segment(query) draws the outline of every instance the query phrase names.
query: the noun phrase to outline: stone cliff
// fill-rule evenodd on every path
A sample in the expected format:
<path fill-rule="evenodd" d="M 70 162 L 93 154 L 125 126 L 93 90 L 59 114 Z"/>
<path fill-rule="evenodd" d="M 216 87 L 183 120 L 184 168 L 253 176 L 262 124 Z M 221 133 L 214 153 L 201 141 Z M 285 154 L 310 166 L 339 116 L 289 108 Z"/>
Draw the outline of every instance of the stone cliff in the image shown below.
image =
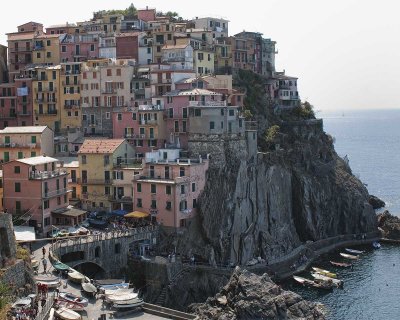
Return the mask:
<path fill-rule="evenodd" d="M 209 298 L 205 303 L 193 304 L 189 306 L 189 310 L 198 315 L 199 319 L 221 320 L 226 319 L 232 320 L 237 319 L 305 319 L 311 320 L 325 319 L 324 315 L 317 304 L 303 300 L 299 295 L 289 291 L 282 290 L 278 285 L 274 284 L 266 274 L 258 276 L 247 271 L 236 268 L 232 276 L 228 282 L 215 297 Z"/>
<path fill-rule="evenodd" d="M 287 115 L 277 115 L 267 105 L 251 110 L 263 129 L 257 132 L 250 130 L 243 136 L 226 136 L 212 137 L 190 136 L 189 141 L 190 152 L 194 155 L 207 152 L 211 154 L 210 168 L 207 174 L 207 182 L 200 200 L 200 214 L 187 233 L 178 243 L 179 252 L 191 254 L 195 253 L 212 263 L 223 264 L 246 264 L 251 258 L 260 256 L 270 261 L 286 255 L 303 242 L 312 241 L 343 234 L 364 233 L 377 230 L 375 213 L 368 201 L 368 192 L 364 185 L 353 175 L 347 163 L 335 153 L 333 139 L 323 131 L 323 123 L 299 109 Z M 279 126 L 279 133 L 274 137 L 272 145 L 266 147 L 262 130 L 273 125 Z M 256 139 L 258 134 L 258 149 L 264 149 L 264 152 L 257 152 Z M 266 99 L 259 98 L 260 103 L 264 103 Z"/>

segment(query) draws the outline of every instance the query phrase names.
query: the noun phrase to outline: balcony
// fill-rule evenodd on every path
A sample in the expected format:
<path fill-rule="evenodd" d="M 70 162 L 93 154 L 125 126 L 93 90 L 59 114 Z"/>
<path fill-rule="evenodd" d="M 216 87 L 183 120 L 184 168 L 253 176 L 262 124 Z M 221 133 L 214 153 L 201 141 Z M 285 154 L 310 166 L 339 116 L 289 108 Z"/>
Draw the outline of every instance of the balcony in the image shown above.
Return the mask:
<path fill-rule="evenodd" d="M 113 195 L 115 196 L 110 195 L 108 199 L 110 202 L 123 203 L 132 203 L 133 201 L 132 197 L 128 196 Z"/>
<path fill-rule="evenodd" d="M 65 109 L 75 109 L 80 108 L 80 104 L 69 104 L 65 103 L 64 106 Z"/>
<path fill-rule="evenodd" d="M 82 178 L 82 184 L 91 185 L 110 185 L 114 182 L 113 181 L 112 179 L 87 179 Z"/>
<path fill-rule="evenodd" d="M 47 112 L 45 112 L 39 113 L 36 109 L 35 111 L 35 115 L 40 116 L 54 116 L 58 114 L 57 110 L 51 110 Z"/>
<path fill-rule="evenodd" d="M 60 196 L 65 194 L 69 192 L 71 192 L 73 191 L 67 188 L 62 188 L 64 189 L 61 189 L 49 192 L 46 192 L 46 189 L 45 192 L 43 194 L 43 198 L 50 198 Z"/>
<path fill-rule="evenodd" d="M 68 175 L 68 174 L 67 170 L 63 169 L 56 169 L 58 170 L 50 171 L 31 171 L 29 177 L 30 180 L 40 180 L 54 178 L 56 177 Z"/>
<path fill-rule="evenodd" d="M 68 81 L 68 82 L 63 80 L 62 83 L 63 86 L 80 86 L 81 83 L 79 79 L 76 81 L 71 81 L 73 82 Z"/>
<path fill-rule="evenodd" d="M 13 114 L 0 114 L 0 119 L 15 119 L 17 116 L 15 113 Z"/>
<path fill-rule="evenodd" d="M 102 89 L 101 92 L 103 94 L 116 94 L 117 92 L 118 91 L 114 88 L 109 88 L 105 89 Z"/>
<path fill-rule="evenodd" d="M 155 125 L 157 124 L 157 120 L 152 120 L 154 119 L 148 120 L 141 119 L 140 121 L 139 119 L 139 125 Z"/>
<path fill-rule="evenodd" d="M 144 181 L 148 180 L 155 181 L 160 181 L 160 182 L 164 181 L 168 181 L 171 183 L 176 184 L 185 183 L 189 182 L 190 177 L 189 176 L 185 176 L 181 177 L 182 176 L 176 176 L 174 177 L 171 172 L 168 177 L 164 177 L 159 175 L 149 175 L 141 174 L 143 175 L 138 174 L 133 176 L 133 181 Z"/>
<path fill-rule="evenodd" d="M 7 148 L 28 148 L 32 149 L 35 148 L 39 148 L 41 147 L 40 143 L 27 143 L 23 144 L 19 143 L 2 143 L 1 142 L 0 147 Z"/>
<path fill-rule="evenodd" d="M 17 111 L 17 115 L 20 116 L 31 116 L 31 112 L 26 110 L 20 110 L 22 111 Z"/>
<path fill-rule="evenodd" d="M 226 101 L 189 101 L 189 107 L 208 106 L 212 107 L 213 106 L 226 106 Z"/>
<path fill-rule="evenodd" d="M 44 87 L 40 88 L 34 88 L 34 92 L 36 93 L 45 92 L 57 92 L 57 88 L 55 87 L 51 88 L 47 87 Z"/>

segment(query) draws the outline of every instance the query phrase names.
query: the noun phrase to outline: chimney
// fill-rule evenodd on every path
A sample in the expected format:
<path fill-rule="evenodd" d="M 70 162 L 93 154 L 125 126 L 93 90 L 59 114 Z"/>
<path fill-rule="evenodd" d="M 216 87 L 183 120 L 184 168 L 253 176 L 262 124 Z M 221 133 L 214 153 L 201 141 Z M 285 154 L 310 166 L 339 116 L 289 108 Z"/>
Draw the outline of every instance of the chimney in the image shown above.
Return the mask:
<path fill-rule="evenodd" d="M 146 10 L 148 10 L 148 6 L 146 6 Z"/>

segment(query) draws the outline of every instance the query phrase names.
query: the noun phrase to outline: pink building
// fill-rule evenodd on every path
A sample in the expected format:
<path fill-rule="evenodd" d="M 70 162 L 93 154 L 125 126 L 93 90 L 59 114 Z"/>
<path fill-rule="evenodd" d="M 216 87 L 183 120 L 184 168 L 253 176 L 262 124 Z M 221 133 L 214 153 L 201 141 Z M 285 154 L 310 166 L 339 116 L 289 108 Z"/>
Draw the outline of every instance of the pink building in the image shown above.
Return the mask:
<path fill-rule="evenodd" d="M 60 212 L 59 208 L 64 208 L 68 206 L 68 194 L 71 190 L 68 189 L 67 181 L 68 175 L 67 170 L 63 168 L 57 168 L 58 159 L 46 156 L 35 157 L 16 160 L 3 164 L 3 191 L 4 207 L 11 213 L 25 220 L 29 220 L 29 225 L 34 226 L 37 232 L 43 235 L 47 234 L 51 231 L 52 221 L 52 211 Z"/>
<path fill-rule="evenodd" d="M 133 33 L 123 33 L 117 34 L 115 38 L 116 44 L 116 58 L 119 59 L 134 59 L 137 63 L 139 59 L 139 41 L 138 39 L 139 35 L 138 31 Z"/>
<path fill-rule="evenodd" d="M 119 108 L 112 113 L 113 129 L 113 138 L 116 139 L 122 138 L 128 140 L 129 143 L 135 147 L 136 154 L 143 157 L 146 152 L 164 147 L 167 138 L 165 116 L 165 111 L 162 106 L 152 105 L 140 105 L 136 107 Z"/>
<path fill-rule="evenodd" d="M 187 226 L 190 219 L 194 217 L 197 213 L 197 207 L 198 197 L 204 188 L 205 182 L 205 175 L 208 168 L 208 159 L 179 159 L 180 149 L 161 149 L 155 152 L 146 153 L 146 156 L 143 162 L 143 170 L 139 175 L 134 175 L 133 188 L 134 199 L 133 200 L 133 209 L 139 211 L 151 214 L 152 217 L 165 226 L 176 228 Z"/>
<path fill-rule="evenodd" d="M 60 56 L 61 62 L 75 62 L 86 61 L 90 59 L 94 59 L 99 57 L 98 35 L 88 34 L 83 35 L 77 34 L 65 34 L 61 40 L 60 47 Z"/>
<path fill-rule="evenodd" d="M 0 85 L 0 128 L 2 129 L 9 126 L 18 126 L 17 119 L 16 109 L 17 101 L 17 91 L 14 83 L 5 83 Z"/>
<path fill-rule="evenodd" d="M 152 8 L 153 9 L 149 9 L 147 6 L 146 9 L 138 9 L 137 11 L 138 19 L 146 22 L 150 21 L 154 21 L 156 18 L 156 9 Z"/>
<path fill-rule="evenodd" d="M 18 77 L 14 79 L 17 92 L 16 112 L 17 116 L 17 126 L 33 126 L 33 107 L 32 94 L 31 96 L 32 90 L 32 78 L 24 78 Z"/>

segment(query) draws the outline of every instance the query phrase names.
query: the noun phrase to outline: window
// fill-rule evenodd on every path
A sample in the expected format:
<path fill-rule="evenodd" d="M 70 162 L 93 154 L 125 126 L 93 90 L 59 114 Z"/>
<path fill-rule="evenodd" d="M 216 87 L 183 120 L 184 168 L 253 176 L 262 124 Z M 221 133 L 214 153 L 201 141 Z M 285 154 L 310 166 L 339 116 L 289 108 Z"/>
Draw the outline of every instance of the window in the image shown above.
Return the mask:
<path fill-rule="evenodd" d="M 136 121 L 137 117 L 136 113 L 132 113 L 132 119 Z"/>
<path fill-rule="evenodd" d="M 183 116 L 183 118 L 187 118 L 188 116 L 187 108 L 183 108 L 182 110 Z"/>
<path fill-rule="evenodd" d="M 100 257 L 100 248 L 98 245 L 95 249 L 95 256 L 96 258 Z"/>
<path fill-rule="evenodd" d="M 61 50 L 62 52 L 66 52 L 66 46 L 62 46 Z"/>
<path fill-rule="evenodd" d="M 61 197 L 57 197 L 57 205 L 61 205 Z"/>
<path fill-rule="evenodd" d="M 110 112 L 106 112 L 106 117 L 105 115 L 106 119 L 110 119 Z"/>
<path fill-rule="evenodd" d="M 197 109 L 197 107 L 194 111 L 194 116 L 197 117 L 201 117 L 201 109 Z"/>
<path fill-rule="evenodd" d="M 187 202 L 186 200 L 182 200 L 179 205 L 180 212 L 181 211 L 186 210 L 187 208 Z"/>
<path fill-rule="evenodd" d="M 109 165 L 110 162 L 109 155 L 104 155 L 103 159 L 104 161 L 104 166 Z"/>
<path fill-rule="evenodd" d="M 35 151 L 31 151 L 31 157 L 36 157 L 36 152 Z"/>
<path fill-rule="evenodd" d="M 224 109 L 221 109 L 221 116 L 224 116 Z"/>
<path fill-rule="evenodd" d="M 142 199 L 138 198 L 137 201 L 137 207 L 141 208 L 142 206 Z"/>
<path fill-rule="evenodd" d="M 185 194 L 185 186 L 183 185 L 180 186 L 181 192 L 181 194 Z"/>
<path fill-rule="evenodd" d="M 187 122 L 186 121 L 182 121 L 182 132 L 186 132 L 187 130 Z"/>
<path fill-rule="evenodd" d="M 48 209 L 49 207 L 49 200 L 45 200 L 43 206 L 44 209 Z"/>
<path fill-rule="evenodd" d="M 44 224 L 45 226 L 49 226 L 50 224 L 50 217 L 46 217 L 44 220 Z"/>
<path fill-rule="evenodd" d="M 20 213 L 21 209 L 21 201 L 16 201 L 16 203 L 15 208 L 17 213 Z"/>
<path fill-rule="evenodd" d="M 104 190 L 104 194 L 106 195 L 110 195 L 110 187 L 109 186 L 105 186 Z"/>
<path fill-rule="evenodd" d="M 171 210 L 172 205 L 171 202 L 172 201 L 167 201 L 166 204 L 166 210 Z"/>
<path fill-rule="evenodd" d="M 147 49 L 147 54 L 151 54 L 151 48 L 149 46 Z"/>
<path fill-rule="evenodd" d="M 14 169 L 14 173 L 19 174 L 20 172 L 20 166 L 15 166 Z"/>
<path fill-rule="evenodd" d="M 231 109 L 229 111 L 229 116 L 234 116 L 234 111 L 235 110 Z"/>
<path fill-rule="evenodd" d="M 64 189 L 67 188 L 67 180 L 64 176 L 63 181 L 63 187 Z"/>
<path fill-rule="evenodd" d="M 87 186 L 82 186 L 82 193 L 85 193 L 83 194 L 87 193 Z"/>
<path fill-rule="evenodd" d="M 214 121 L 210 121 L 210 130 L 213 130 L 215 128 L 215 124 Z"/>
<path fill-rule="evenodd" d="M 169 108 L 168 112 L 169 110 L 169 118 L 173 118 L 174 115 L 173 108 Z"/>
<path fill-rule="evenodd" d="M 195 192 L 196 190 L 196 184 L 194 183 L 192 183 L 192 192 Z"/>
<path fill-rule="evenodd" d="M 115 245 L 115 254 L 120 254 L 121 250 L 121 245 L 122 244 L 118 243 L 116 244 Z"/>
<path fill-rule="evenodd" d="M 87 162 L 86 155 L 82 155 L 82 164 L 86 164 Z"/>
<path fill-rule="evenodd" d="M 51 58 L 51 52 L 46 52 L 46 56 L 47 58 Z"/>
<path fill-rule="evenodd" d="M 23 152 L 19 151 L 17 155 L 18 159 L 22 159 L 23 157 Z"/>
<path fill-rule="evenodd" d="M 137 183 L 137 192 L 142 192 L 142 188 L 141 183 Z"/>
<path fill-rule="evenodd" d="M 116 74 L 117 76 L 121 76 L 121 69 L 117 69 L 116 72 Z"/>
<path fill-rule="evenodd" d="M 197 206 L 197 199 L 193 199 L 192 206 L 192 208 L 196 208 Z"/>
<path fill-rule="evenodd" d="M 15 182 L 15 192 L 21 192 L 21 186 L 20 182 Z"/>
<path fill-rule="evenodd" d="M 155 195 L 156 191 L 156 184 L 151 184 L 151 193 L 154 193 Z"/>
<path fill-rule="evenodd" d="M 176 121 L 174 123 L 174 128 L 175 132 L 179 132 L 179 123 L 180 122 Z"/>
<path fill-rule="evenodd" d="M 64 198 L 64 203 L 67 203 L 67 195 L 65 193 Z"/>
<path fill-rule="evenodd" d="M 171 187 L 172 186 L 168 185 L 166 187 L 166 193 L 167 195 L 171 195 Z"/>
<path fill-rule="evenodd" d="M 112 70 L 111 69 L 107 69 L 107 76 L 112 76 Z"/>
<path fill-rule="evenodd" d="M 91 44 L 90 49 L 90 51 L 95 51 L 95 45 L 93 44 Z"/>
<path fill-rule="evenodd" d="M 185 175 L 185 168 L 184 167 L 180 167 L 180 177 L 186 176 Z"/>
<path fill-rule="evenodd" d="M 36 53 L 37 59 L 40 59 L 41 57 L 41 53 L 39 52 Z"/>
<path fill-rule="evenodd" d="M 156 200 L 151 200 L 151 207 L 152 209 L 156 209 L 157 208 L 157 204 Z"/>
<path fill-rule="evenodd" d="M 122 120 L 122 115 L 123 114 L 119 113 L 117 115 L 117 120 L 120 121 Z"/>

